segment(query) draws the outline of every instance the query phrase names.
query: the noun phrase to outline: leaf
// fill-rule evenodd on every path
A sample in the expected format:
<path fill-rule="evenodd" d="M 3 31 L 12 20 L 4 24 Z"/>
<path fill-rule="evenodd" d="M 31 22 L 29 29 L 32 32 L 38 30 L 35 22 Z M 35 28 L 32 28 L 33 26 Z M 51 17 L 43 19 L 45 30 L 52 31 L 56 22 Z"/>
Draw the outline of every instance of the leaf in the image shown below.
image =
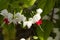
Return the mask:
<path fill-rule="evenodd" d="M 0 24 L 4 23 L 3 22 L 3 17 L 4 16 L 0 15 Z"/>
<path fill-rule="evenodd" d="M 19 8 L 20 6 L 19 5 L 19 1 L 14 1 L 11 3 L 11 7 L 14 8 Z"/>
<path fill-rule="evenodd" d="M 60 8 L 60 0 L 56 0 L 55 7 L 56 8 Z"/>
<path fill-rule="evenodd" d="M 0 0 L 0 10 L 3 9 L 9 8 L 8 7 L 8 0 Z"/>
<path fill-rule="evenodd" d="M 35 0 L 25 0 L 24 3 L 23 7 L 27 7 L 26 8 L 33 6 L 31 5 L 35 5 L 33 4 L 37 1 Z"/>
<path fill-rule="evenodd" d="M 46 5 L 47 0 L 37 0 L 36 4 L 37 2 L 36 6 L 37 5 L 38 8 L 44 9 L 45 3 Z"/>
<path fill-rule="evenodd" d="M 48 38 L 50 33 L 53 28 L 53 25 L 50 21 L 44 20 L 42 25 L 41 26 L 44 31 L 45 32 L 41 31 L 40 27 L 37 27 L 37 28 L 36 32 L 40 40 L 47 40 L 47 38 Z"/>
<path fill-rule="evenodd" d="M 51 12 L 55 4 L 55 0 L 47 0 L 47 1 L 44 7 L 43 12 L 41 15 L 42 15 L 42 17 L 47 14 Z"/>
<path fill-rule="evenodd" d="M 14 24 L 13 23 L 8 25 L 5 24 L 3 27 L 3 31 L 1 32 L 3 32 L 4 40 L 15 40 L 16 35 L 15 37 L 16 33 L 16 32 Z"/>
<path fill-rule="evenodd" d="M 9 32 L 10 40 L 15 40 L 16 34 L 16 30 L 14 24 L 13 23 L 9 25 Z"/>
<path fill-rule="evenodd" d="M 9 40 L 9 34 L 8 27 L 9 26 L 5 25 L 1 28 L 3 29 L 2 33 L 4 38 L 4 40 Z"/>
<path fill-rule="evenodd" d="M 15 8 L 27 8 L 32 6 L 32 4 L 33 6 L 36 0 L 23 0 L 25 1 L 21 0 L 16 0 L 18 1 L 13 1 L 11 4 L 12 7 Z"/>

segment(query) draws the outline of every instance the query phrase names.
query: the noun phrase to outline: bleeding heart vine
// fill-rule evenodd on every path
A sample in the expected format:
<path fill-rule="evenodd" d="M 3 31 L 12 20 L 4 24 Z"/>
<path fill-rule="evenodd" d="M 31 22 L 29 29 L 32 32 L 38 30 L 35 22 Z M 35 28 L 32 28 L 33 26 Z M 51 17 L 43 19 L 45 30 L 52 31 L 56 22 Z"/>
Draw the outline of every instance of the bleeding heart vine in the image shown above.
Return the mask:
<path fill-rule="evenodd" d="M 20 25 L 22 21 L 23 23 L 23 27 L 27 27 L 26 26 L 29 28 L 33 25 L 31 24 L 35 24 L 35 22 L 38 26 L 42 24 L 42 22 L 41 15 L 40 15 L 43 11 L 43 10 L 39 8 L 39 9 L 36 10 L 36 13 L 33 17 L 29 18 L 28 22 L 26 18 L 26 17 L 19 12 L 17 12 L 17 13 L 13 15 L 13 14 L 8 12 L 7 9 L 2 10 L 0 14 L 3 16 L 4 16 L 3 23 L 8 24 L 12 23 L 13 22 L 15 24 L 19 23 Z"/>

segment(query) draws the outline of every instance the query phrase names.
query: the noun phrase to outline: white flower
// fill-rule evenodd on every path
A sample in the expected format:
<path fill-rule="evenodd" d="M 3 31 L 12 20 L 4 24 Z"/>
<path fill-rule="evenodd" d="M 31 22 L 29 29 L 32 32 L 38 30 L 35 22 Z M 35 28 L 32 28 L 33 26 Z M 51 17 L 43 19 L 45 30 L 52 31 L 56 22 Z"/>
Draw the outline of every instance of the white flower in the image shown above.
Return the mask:
<path fill-rule="evenodd" d="M 49 16 L 45 15 L 42 19 L 46 19 L 49 20 L 50 19 Z"/>
<path fill-rule="evenodd" d="M 9 13 L 8 13 L 7 9 L 3 9 L 5 10 L 2 10 L 0 14 L 3 16 L 5 17 L 3 18 L 7 18 L 10 23 L 12 22 L 13 14 Z"/>
<path fill-rule="evenodd" d="M 53 32 L 56 33 L 56 36 L 54 40 L 59 40 L 60 36 L 60 33 L 59 28 L 53 28 Z"/>
<path fill-rule="evenodd" d="M 59 28 L 53 28 L 53 32 L 56 33 L 60 32 L 59 31 Z"/>
<path fill-rule="evenodd" d="M 21 19 L 23 22 L 26 21 L 26 17 L 23 15 L 21 15 Z"/>
<path fill-rule="evenodd" d="M 23 22 L 23 27 L 28 26 L 26 27 L 31 28 L 32 24 L 33 24 L 32 19 L 33 18 L 29 18 L 29 21 L 27 21 Z"/>
<path fill-rule="evenodd" d="M 20 40 L 25 40 L 25 38 L 21 38 Z"/>
<path fill-rule="evenodd" d="M 8 12 L 7 17 L 9 22 L 11 23 L 13 19 L 13 14 L 9 13 Z"/>
<path fill-rule="evenodd" d="M 40 14 L 37 14 L 33 16 L 33 24 L 37 22 L 37 21 L 41 19 L 41 18 Z"/>
<path fill-rule="evenodd" d="M 53 18 L 58 19 L 59 19 L 59 15 L 55 14 L 54 14 Z"/>
<path fill-rule="evenodd" d="M 56 14 L 59 10 L 59 8 L 54 8 L 54 13 Z"/>
<path fill-rule="evenodd" d="M 37 11 L 37 14 L 33 16 L 33 24 L 37 22 L 37 21 L 41 19 L 41 15 L 40 15 L 43 11 L 43 10 L 39 8 L 40 9 L 35 10 Z"/>
<path fill-rule="evenodd" d="M 48 39 L 46 40 L 53 40 L 53 38 L 52 37 L 48 37 Z"/>
<path fill-rule="evenodd" d="M 2 10 L 0 14 L 4 16 L 5 17 L 7 17 L 8 12 L 7 9 L 3 9 L 5 10 Z"/>
<path fill-rule="evenodd" d="M 44 11 L 40 8 L 35 11 L 38 11 L 36 12 L 40 14 Z"/>
<path fill-rule="evenodd" d="M 17 22 L 21 24 L 21 20 L 22 21 L 24 22 L 26 19 L 26 18 L 23 14 L 22 16 L 19 12 L 14 15 L 15 19 L 14 17 L 13 22 L 15 24 L 17 24 Z"/>
<path fill-rule="evenodd" d="M 38 39 L 38 37 L 37 36 L 33 36 L 33 39 Z"/>

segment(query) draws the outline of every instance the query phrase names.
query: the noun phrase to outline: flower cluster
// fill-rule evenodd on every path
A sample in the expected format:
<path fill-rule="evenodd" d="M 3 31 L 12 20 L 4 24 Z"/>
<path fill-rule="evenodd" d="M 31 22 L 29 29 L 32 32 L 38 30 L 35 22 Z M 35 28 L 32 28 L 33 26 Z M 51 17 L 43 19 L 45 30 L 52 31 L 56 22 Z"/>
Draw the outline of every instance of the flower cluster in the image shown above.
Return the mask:
<path fill-rule="evenodd" d="M 15 24 L 20 23 L 20 25 L 22 21 L 23 23 L 23 27 L 27 26 L 29 29 L 32 25 L 33 24 L 37 23 L 35 24 L 39 25 L 43 23 L 42 22 L 40 14 L 43 12 L 42 9 L 40 9 L 40 8 L 35 11 L 37 12 L 31 19 L 30 17 L 28 21 L 27 21 L 25 16 L 18 12 L 17 13 L 13 15 L 13 14 L 8 12 L 7 9 L 2 10 L 0 14 L 1 15 L 5 16 L 4 17 L 4 20 L 3 21 L 7 24 L 9 24 L 13 22 Z"/>

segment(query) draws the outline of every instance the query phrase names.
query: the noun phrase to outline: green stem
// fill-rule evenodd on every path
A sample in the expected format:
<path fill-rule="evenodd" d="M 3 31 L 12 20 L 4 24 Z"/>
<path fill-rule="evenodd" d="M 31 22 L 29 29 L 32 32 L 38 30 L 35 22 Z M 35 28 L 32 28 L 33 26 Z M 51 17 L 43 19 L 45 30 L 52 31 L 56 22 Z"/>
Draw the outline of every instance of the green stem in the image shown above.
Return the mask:
<path fill-rule="evenodd" d="M 4 21 L 1 25 L 1 27 L 3 27 L 5 23 Z"/>
<path fill-rule="evenodd" d="M 21 15 L 23 11 L 23 10 L 22 8 L 20 11 Z"/>
<path fill-rule="evenodd" d="M 39 28 L 40 28 L 43 33 L 44 31 L 40 25 Z"/>

